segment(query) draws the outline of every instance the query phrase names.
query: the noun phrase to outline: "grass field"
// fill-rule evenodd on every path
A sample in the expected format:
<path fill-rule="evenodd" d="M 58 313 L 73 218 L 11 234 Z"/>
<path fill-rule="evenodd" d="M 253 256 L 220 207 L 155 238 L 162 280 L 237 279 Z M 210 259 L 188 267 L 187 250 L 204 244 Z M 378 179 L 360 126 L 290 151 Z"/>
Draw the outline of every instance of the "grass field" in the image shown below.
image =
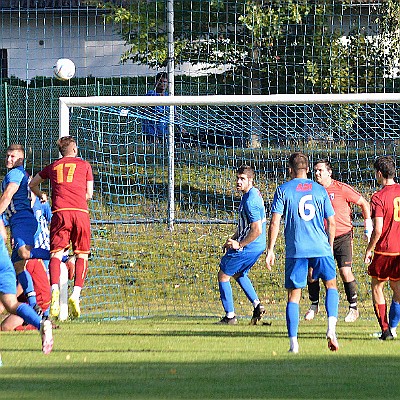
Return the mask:
<path fill-rule="evenodd" d="M 339 352 L 333 354 L 328 350 L 325 338 L 326 322 L 322 315 L 318 319 L 308 323 L 301 321 L 299 334 L 300 354 L 289 354 L 284 321 L 273 321 L 272 325 L 248 326 L 248 320 L 241 320 L 238 326 L 222 326 L 214 324 L 214 319 L 153 318 L 128 321 L 64 323 L 55 332 L 55 350 L 47 357 L 40 353 L 40 339 L 37 332 L 14 332 L 1 334 L 0 350 L 4 364 L 1 369 L 0 399 L 221 399 L 399 399 L 400 383 L 397 374 L 400 358 L 400 340 L 382 342 L 372 335 L 378 330 L 376 320 L 363 320 L 351 325 L 338 323 Z"/>

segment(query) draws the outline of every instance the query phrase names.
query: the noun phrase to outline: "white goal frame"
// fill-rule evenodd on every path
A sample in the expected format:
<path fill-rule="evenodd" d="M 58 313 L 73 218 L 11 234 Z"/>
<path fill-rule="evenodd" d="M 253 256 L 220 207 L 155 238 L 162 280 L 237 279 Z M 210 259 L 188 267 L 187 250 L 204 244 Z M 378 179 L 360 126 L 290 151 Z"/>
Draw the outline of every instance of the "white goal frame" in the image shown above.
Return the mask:
<path fill-rule="evenodd" d="M 69 124 L 70 108 L 77 107 L 116 106 L 126 107 L 139 106 L 155 106 L 159 105 L 170 106 L 170 114 L 171 122 L 174 121 L 174 106 L 196 106 L 259 105 L 336 104 L 400 103 L 400 93 L 351 93 L 347 94 L 287 94 L 265 95 L 218 95 L 186 96 L 102 96 L 80 97 L 59 97 L 59 136 L 69 136 Z M 168 149 L 169 153 L 168 170 L 169 174 L 168 185 L 168 219 L 169 229 L 173 231 L 174 217 L 175 213 L 174 204 L 174 125 L 172 122 L 169 126 Z"/>

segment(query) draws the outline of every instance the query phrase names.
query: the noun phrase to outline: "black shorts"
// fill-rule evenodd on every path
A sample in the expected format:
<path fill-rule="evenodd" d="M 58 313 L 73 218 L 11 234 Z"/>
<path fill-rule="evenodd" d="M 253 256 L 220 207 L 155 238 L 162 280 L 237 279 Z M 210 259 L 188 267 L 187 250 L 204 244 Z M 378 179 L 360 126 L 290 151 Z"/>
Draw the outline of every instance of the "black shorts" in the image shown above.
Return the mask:
<path fill-rule="evenodd" d="M 351 231 L 339 236 L 334 239 L 333 249 L 334 257 L 336 261 L 339 268 L 346 267 L 352 267 L 353 249 L 353 232 Z"/>

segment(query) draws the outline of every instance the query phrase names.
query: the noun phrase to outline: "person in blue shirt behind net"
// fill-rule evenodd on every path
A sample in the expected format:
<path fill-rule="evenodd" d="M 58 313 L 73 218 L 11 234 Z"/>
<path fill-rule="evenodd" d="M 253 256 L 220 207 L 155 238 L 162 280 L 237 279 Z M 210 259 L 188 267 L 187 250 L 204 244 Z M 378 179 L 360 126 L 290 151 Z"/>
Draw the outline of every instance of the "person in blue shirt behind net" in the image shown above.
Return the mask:
<path fill-rule="evenodd" d="M 218 323 L 223 324 L 233 325 L 237 324 L 237 319 L 235 313 L 230 278 L 233 277 L 238 283 L 254 307 L 251 322 L 255 326 L 265 312 L 265 308 L 261 303 L 252 284 L 248 276 L 250 270 L 264 251 L 266 246 L 266 216 L 264 202 L 259 190 L 253 186 L 254 170 L 251 166 L 243 165 L 237 169 L 237 190 L 243 193 L 238 212 L 238 223 L 236 231 L 231 238 L 226 241 L 223 248 L 226 252 L 220 262 L 218 277 L 220 296 L 221 301 L 226 314 Z"/>
<path fill-rule="evenodd" d="M 142 130 L 146 138 L 146 143 L 154 143 L 156 142 L 161 143 L 166 141 L 169 133 L 169 123 L 170 107 L 165 105 L 156 105 L 158 106 L 146 107 L 145 115 L 150 119 L 143 119 L 142 124 Z M 158 72 L 156 78 L 155 87 L 147 92 L 146 96 L 169 96 L 168 89 L 168 74 L 165 72 Z M 185 134 L 186 130 L 181 126 L 176 126 L 176 139 L 182 139 L 180 134 Z M 175 115 L 175 119 L 177 119 L 177 115 Z"/>
<path fill-rule="evenodd" d="M 308 267 L 313 268 L 312 279 L 321 278 L 326 288 L 326 296 L 325 303 L 328 319 L 328 327 L 326 337 L 328 341 L 328 346 L 331 351 L 337 351 L 339 346 L 336 336 L 336 328 L 339 298 L 336 283 L 336 269 L 333 254 L 333 243 L 335 235 L 335 221 L 333 207 L 327 192 L 323 186 L 307 178 L 309 170 L 309 165 L 307 156 L 297 151 L 289 157 L 289 173 L 291 180 L 279 186 L 275 192 L 271 210 L 271 220 L 268 235 L 266 265 L 269 270 L 275 261 L 274 247 L 279 233 L 281 217 L 284 217 L 285 257 L 285 287 L 288 293 L 286 312 L 287 329 L 290 342 L 289 352 L 298 353 L 299 349 L 298 339 L 299 313 L 299 303 L 301 296 L 301 289 L 307 286 Z M 325 230 L 324 219 L 328 222 Z"/>

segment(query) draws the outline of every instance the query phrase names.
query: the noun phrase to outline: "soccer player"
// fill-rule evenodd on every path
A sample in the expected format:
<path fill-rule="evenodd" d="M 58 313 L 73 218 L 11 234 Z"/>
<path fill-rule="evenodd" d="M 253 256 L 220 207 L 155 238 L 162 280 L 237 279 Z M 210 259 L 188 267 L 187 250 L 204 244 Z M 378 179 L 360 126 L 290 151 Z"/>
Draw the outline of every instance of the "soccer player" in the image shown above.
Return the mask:
<path fill-rule="evenodd" d="M 226 241 L 222 248 L 226 251 L 220 262 L 218 276 L 219 288 L 221 301 L 226 314 L 218 323 L 232 325 L 237 324 L 237 320 L 234 309 L 231 283 L 229 278 L 233 277 L 238 283 L 254 307 L 251 324 L 255 326 L 265 312 L 265 311 L 248 276 L 249 271 L 259 258 L 265 249 L 266 243 L 266 218 L 264 202 L 259 190 L 253 186 L 254 175 L 254 169 L 250 166 L 244 165 L 238 168 L 236 186 L 237 190 L 243 193 L 239 207 L 238 226 L 233 236 Z"/>
<path fill-rule="evenodd" d="M 38 312 L 42 310 L 38 307 L 32 279 L 29 273 L 25 268 L 26 259 L 34 258 L 49 259 L 49 252 L 43 249 L 35 248 L 35 240 L 40 233 L 40 228 L 32 210 L 31 203 L 31 194 L 28 186 L 29 176 L 23 167 L 25 154 L 23 145 L 18 144 L 12 144 L 7 148 L 6 163 L 6 167 L 8 171 L 2 182 L 2 195 L 0 199 L 0 214 L 4 213 L 10 228 L 13 248 L 11 258 L 16 271 L 18 280 L 28 297 L 29 304 Z"/>
<path fill-rule="evenodd" d="M 380 156 L 375 160 L 374 165 L 376 181 L 383 187 L 372 195 L 371 202 L 371 212 L 373 223 L 373 231 L 363 260 L 368 264 L 368 274 L 371 278 L 372 298 L 375 313 L 382 332 L 380 338 L 382 340 L 389 340 L 396 336 L 396 329 L 400 319 L 400 223 L 400 185 L 394 181 L 396 171 L 394 158 L 387 156 Z M 388 280 L 393 293 L 389 313 L 389 323 L 388 321 L 386 300 L 384 294 L 384 288 Z M 372 258 L 373 249 L 374 253 Z"/>
<path fill-rule="evenodd" d="M 372 221 L 370 217 L 370 207 L 368 201 L 358 192 L 349 185 L 338 181 L 332 178 L 332 167 L 330 162 L 326 159 L 322 159 L 314 162 L 314 168 L 315 180 L 327 190 L 335 212 L 336 232 L 333 247 L 333 254 L 338 266 L 340 275 L 343 282 L 347 300 L 349 304 L 349 311 L 345 318 L 345 322 L 355 322 L 359 317 L 359 311 L 357 307 L 357 284 L 352 270 L 353 248 L 353 229 L 351 216 L 352 212 L 351 205 L 354 204 L 360 206 L 364 220 L 364 235 L 368 242 L 372 232 Z M 305 320 L 312 320 L 319 309 L 319 293 L 320 291 L 319 280 L 313 280 L 311 276 L 313 271 L 309 270 L 308 285 L 309 298 L 311 302 L 310 308 L 304 316 Z"/>
<path fill-rule="evenodd" d="M 64 252 L 71 245 L 76 258 L 74 287 L 73 292 L 68 301 L 72 317 L 77 319 L 80 315 L 80 294 L 86 277 L 88 264 L 88 256 L 90 252 L 90 220 L 87 201 L 93 197 L 93 175 L 91 165 L 86 161 L 78 157 L 78 148 L 74 138 L 67 136 L 58 139 L 57 143 L 59 151 L 62 157 L 58 160 L 47 166 L 34 177 L 30 183 L 30 188 L 42 202 L 47 200 L 47 195 L 40 190 L 39 185 L 46 180 L 50 180 L 51 190 L 52 210 L 53 214 L 50 225 L 50 250 L 51 256 L 49 265 L 50 279 L 52 290 L 52 297 L 50 315 L 54 317 L 58 317 L 60 310 L 59 298 L 60 266 Z"/>
<path fill-rule="evenodd" d="M 279 233 L 281 217 L 284 216 L 285 256 L 285 287 L 288 293 L 286 312 L 287 329 L 290 342 L 289 352 L 298 353 L 299 349 L 298 339 L 299 311 L 299 303 L 301 296 L 301 289 L 306 286 L 309 266 L 313 269 L 313 279 L 321 278 L 326 288 L 326 299 L 325 304 L 328 317 L 328 327 L 326 337 L 328 341 L 328 346 L 331 351 L 337 351 L 339 346 L 336 336 L 336 328 L 339 298 L 336 283 L 336 270 L 332 250 L 335 233 L 335 221 L 333 208 L 326 190 L 319 184 L 307 178 L 309 167 L 307 156 L 297 151 L 289 157 L 289 173 L 291 180 L 279 186 L 275 192 L 271 210 L 272 215 L 268 235 L 268 241 L 266 261 L 267 268 L 271 269 L 275 261 L 274 247 Z M 327 222 L 327 231 L 325 230 L 324 218 Z"/>
<path fill-rule="evenodd" d="M 46 313 L 50 306 L 51 294 L 50 286 L 46 267 L 42 259 L 29 259 L 26 264 L 26 269 L 30 274 L 32 278 L 37 299 L 37 304 L 42 310 L 44 317 Z M 24 325 L 24 320 L 19 315 L 10 314 L 4 318 L 0 326 L 0 330 L 5 331 L 31 329 L 37 329 L 31 325 Z M 21 286 L 17 287 L 18 301 L 23 302 L 27 301 L 26 297 L 22 292 Z M 2 310 L 2 304 L 0 304 L 0 313 Z"/>
<path fill-rule="evenodd" d="M 18 302 L 16 294 L 16 274 L 8 254 L 5 244 L 7 237 L 6 231 L 2 220 L 0 220 L 0 300 L 7 312 L 20 317 L 27 323 L 32 325 L 41 332 L 42 344 L 42 350 L 44 354 L 49 354 L 53 347 L 52 322 L 48 319 L 43 319 L 27 304 Z"/>

